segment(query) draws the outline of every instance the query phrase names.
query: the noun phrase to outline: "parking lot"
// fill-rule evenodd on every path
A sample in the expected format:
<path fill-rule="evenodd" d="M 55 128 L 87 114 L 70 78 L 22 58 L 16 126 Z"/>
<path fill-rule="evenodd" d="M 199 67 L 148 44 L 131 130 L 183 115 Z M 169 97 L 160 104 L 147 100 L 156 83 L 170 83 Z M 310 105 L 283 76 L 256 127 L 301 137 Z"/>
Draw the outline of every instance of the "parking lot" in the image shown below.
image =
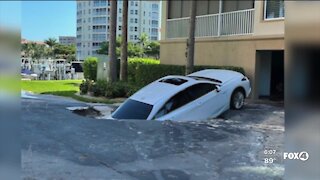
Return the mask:
<path fill-rule="evenodd" d="M 75 106 L 86 106 L 87 104 L 73 100 L 49 95 L 37 95 L 36 98 L 22 98 L 22 158 L 23 178 L 28 179 L 112 179 L 118 180 L 127 179 L 149 180 L 154 179 L 164 180 L 171 179 L 193 180 L 218 179 L 281 179 L 284 172 L 281 156 L 283 146 L 284 128 L 284 108 L 280 105 L 247 103 L 244 109 L 239 111 L 228 111 L 219 118 L 201 122 L 191 122 L 149 121 L 135 120 L 125 121 L 96 119 L 78 115 L 65 108 Z M 276 150 L 276 155 L 264 155 L 264 150 Z M 273 163 L 265 163 L 265 158 L 273 159 Z"/>

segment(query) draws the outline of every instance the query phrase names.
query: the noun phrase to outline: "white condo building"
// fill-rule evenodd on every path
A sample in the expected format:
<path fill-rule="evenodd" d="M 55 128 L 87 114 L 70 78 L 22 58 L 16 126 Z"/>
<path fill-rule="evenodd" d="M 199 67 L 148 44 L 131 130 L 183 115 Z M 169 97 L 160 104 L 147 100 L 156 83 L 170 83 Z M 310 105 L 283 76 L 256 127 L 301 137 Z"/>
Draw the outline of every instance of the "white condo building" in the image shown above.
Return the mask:
<path fill-rule="evenodd" d="M 96 55 L 96 50 L 98 50 L 102 42 L 109 40 L 110 7 L 110 2 L 107 0 L 95 0 L 91 1 L 77 1 L 77 60 L 83 60 L 87 57 Z M 159 30 L 160 26 L 161 1 L 142 1 L 138 0 L 134 1 L 129 0 L 128 15 L 128 41 L 133 42 L 138 42 L 139 38 L 142 33 L 146 33 L 151 41 L 155 41 L 160 39 L 160 34 Z M 122 19 L 122 1 L 118 1 L 117 30 L 117 35 L 121 37 Z"/>

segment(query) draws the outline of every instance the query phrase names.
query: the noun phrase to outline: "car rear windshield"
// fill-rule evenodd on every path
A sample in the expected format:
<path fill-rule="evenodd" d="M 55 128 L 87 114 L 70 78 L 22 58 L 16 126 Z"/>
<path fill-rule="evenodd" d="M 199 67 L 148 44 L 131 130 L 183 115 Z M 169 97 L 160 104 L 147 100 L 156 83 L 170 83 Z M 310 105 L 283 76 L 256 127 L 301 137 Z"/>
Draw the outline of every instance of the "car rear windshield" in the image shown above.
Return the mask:
<path fill-rule="evenodd" d="M 152 105 L 137 101 L 130 99 L 129 99 L 112 115 L 113 118 L 120 119 L 147 119 L 153 107 Z"/>

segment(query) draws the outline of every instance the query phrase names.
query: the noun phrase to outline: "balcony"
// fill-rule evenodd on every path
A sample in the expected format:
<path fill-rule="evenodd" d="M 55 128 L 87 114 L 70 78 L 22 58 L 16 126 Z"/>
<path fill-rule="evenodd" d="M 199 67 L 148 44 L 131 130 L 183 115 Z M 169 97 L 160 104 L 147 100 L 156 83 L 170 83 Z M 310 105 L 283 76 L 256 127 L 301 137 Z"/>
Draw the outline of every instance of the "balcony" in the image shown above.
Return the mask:
<path fill-rule="evenodd" d="M 245 35 L 249 35 L 253 33 L 254 17 L 254 9 L 245 9 L 247 10 L 242 10 L 222 13 L 198 16 L 196 18 L 196 24 L 195 37 L 219 37 L 224 36 Z M 167 28 L 166 30 L 168 39 L 179 38 L 184 38 L 188 37 L 189 28 L 189 24 L 190 18 L 186 17 L 187 18 L 167 19 Z"/>

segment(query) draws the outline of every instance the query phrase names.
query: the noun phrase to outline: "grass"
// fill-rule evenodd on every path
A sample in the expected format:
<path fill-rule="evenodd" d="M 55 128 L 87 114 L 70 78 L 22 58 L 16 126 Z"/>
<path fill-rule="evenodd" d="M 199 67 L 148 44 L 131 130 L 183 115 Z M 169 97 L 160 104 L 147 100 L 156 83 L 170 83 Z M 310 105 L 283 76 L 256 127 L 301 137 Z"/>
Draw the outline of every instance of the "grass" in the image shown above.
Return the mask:
<path fill-rule="evenodd" d="M 21 87 L 23 90 L 30 91 L 34 93 L 43 94 L 50 94 L 62 96 L 69 96 L 71 92 L 75 93 L 79 91 L 79 85 L 80 85 L 82 81 L 80 80 L 64 80 L 50 81 L 46 81 L 37 80 L 33 81 L 21 81 Z"/>
<path fill-rule="evenodd" d="M 94 103 L 104 103 L 108 104 L 118 102 L 115 100 L 103 98 L 95 98 L 97 97 L 91 98 L 85 97 L 77 95 L 75 94 L 79 92 L 79 87 L 82 81 L 83 80 L 63 80 L 45 81 L 35 80 L 33 81 L 21 81 L 21 89 L 23 90 L 32 92 L 38 94 L 49 94 L 66 97 L 69 97 L 80 101 Z"/>

